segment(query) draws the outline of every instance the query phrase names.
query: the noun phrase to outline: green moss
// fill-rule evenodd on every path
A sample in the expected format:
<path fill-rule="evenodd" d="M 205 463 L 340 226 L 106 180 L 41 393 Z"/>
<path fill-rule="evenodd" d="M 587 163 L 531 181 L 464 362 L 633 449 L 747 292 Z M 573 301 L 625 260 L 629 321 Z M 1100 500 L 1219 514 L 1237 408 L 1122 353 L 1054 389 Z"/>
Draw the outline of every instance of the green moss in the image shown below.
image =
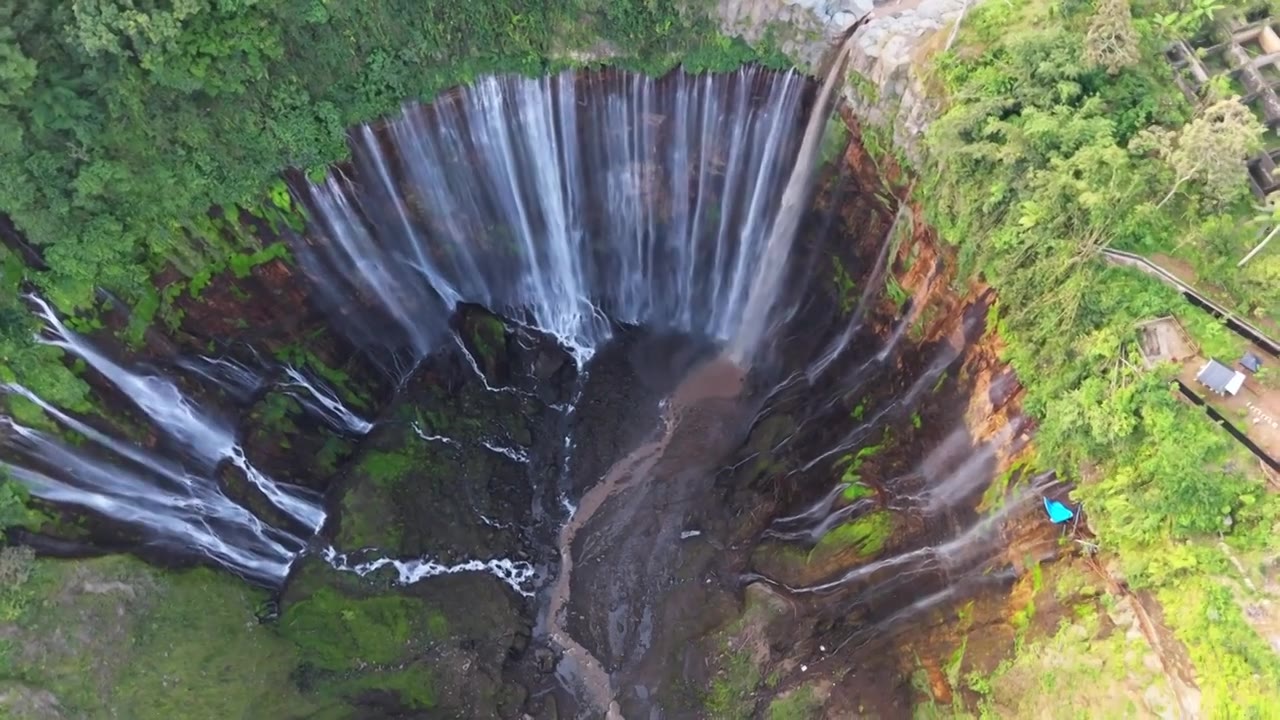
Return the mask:
<path fill-rule="evenodd" d="M 730 652 L 727 656 L 725 666 L 712 683 L 705 702 L 708 717 L 714 720 L 736 720 L 750 716 L 755 706 L 755 689 L 759 685 L 761 677 L 759 669 L 747 654 L 742 652 Z"/>
<path fill-rule="evenodd" d="M 853 502 L 864 498 L 873 496 L 875 492 L 872 488 L 865 484 L 860 482 L 854 482 L 844 489 L 842 496 L 846 501 Z"/>
<path fill-rule="evenodd" d="M 505 344 L 506 330 L 504 323 L 500 318 L 486 313 L 481 313 L 475 317 L 472 328 L 471 339 L 480 357 L 481 362 L 486 366 L 495 361 L 500 357 Z"/>
<path fill-rule="evenodd" d="M 860 472 L 865 461 L 873 457 L 887 446 L 889 435 L 886 429 L 885 438 L 881 443 L 862 447 L 855 453 L 844 455 L 834 464 L 838 469 L 842 464 L 846 466 L 841 475 L 841 482 L 848 483 L 855 485 L 860 481 L 861 476 Z M 865 410 L 861 402 L 854 412 L 858 417 Z"/>
<path fill-rule="evenodd" d="M 810 720 L 817 716 L 820 706 L 812 688 L 805 686 L 775 699 L 769 706 L 767 716 L 769 720 Z"/>
<path fill-rule="evenodd" d="M 178 717 L 230 718 L 235 717 L 306 717 L 308 704 L 292 691 L 287 679 L 293 665 L 294 650 L 257 622 L 253 612 L 265 599 L 265 594 L 223 574 L 203 569 L 166 577 L 168 584 L 152 606 L 150 614 L 135 627 L 132 657 L 110 705 L 120 717 L 168 719 Z"/>
<path fill-rule="evenodd" d="M 384 665 L 396 662 L 413 653 L 413 645 L 426 637 L 432 624 L 442 627 L 443 618 L 436 620 L 430 619 L 421 601 L 398 595 L 387 595 L 354 599 L 326 586 L 311 596 L 290 606 L 280 621 L 280 633 L 298 646 L 300 660 L 317 668 L 328 670 L 358 669 L 366 664 Z"/>
<path fill-rule="evenodd" d="M 315 466 L 324 476 L 332 475 L 336 470 L 339 462 L 349 456 L 352 451 L 352 443 L 337 435 L 329 435 L 315 456 Z"/>
<path fill-rule="evenodd" d="M 334 689 L 337 693 L 350 700 L 354 700 L 362 693 L 372 691 L 395 692 L 402 707 L 410 709 L 425 709 L 434 707 L 437 703 L 438 691 L 434 674 L 427 668 L 420 665 L 414 665 L 404 670 L 395 672 L 374 673 L 343 683 Z"/>
<path fill-rule="evenodd" d="M 285 435 L 299 432 L 293 419 L 302 413 L 302 407 L 295 398 L 284 393 L 273 392 L 268 394 L 254 411 L 253 421 L 255 426 L 265 433 L 276 435 Z"/>
<path fill-rule="evenodd" d="M 407 446 L 405 450 L 398 452 L 393 452 L 376 450 L 368 452 L 360 463 L 360 469 L 374 482 L 384 487 L 398 484 L 419 467 L 419 461 L 410 450 L 411 446 Z"/>
<path fill-rule="evenodd" d="M 894 531 L 896 525 L 892 513 L 886 510 L 875 510 L 849 522 L 836 527 L 822 537 L 811 555 L 816 556 L 833 553 L 852 548 L 859 557 L 872 557 L 881 551 Z"/>
<path fill-rule="evenodd" d="M 25 584 L 33 598 L 14 623 L 0 623 L 0 630 L 11 642 L 4 667 L 6 676 L 53 693 L 66 717 L 211 720 L 258 717 L 288 719 L 312 717 L 315 706 L 296 692 L 288 678 L 296 663 L 293 646 L 256 620 L 255 612 L 267 596 L 230 575 L 203 569 L 181 572 L 159 571 L 129 557 L 106 557 L 87 560 L 38 560 Z"/>
<path fill-rule="evenodd" d="M 397 505 L 388 489 L 370 482 L 359 482 L 342 496 L 339 518 L 339 533 L 336 539 L 340 548 L 348 549 L 376 547 L 389 550 L 399 548 L 404 537 L 396 515 Z"/>
<path fill-rule="evenodd" d="M 844 266 L 840 258 L 833 255 L 831 259 L 833 268 L 833 281 L 842 316 L 848 316 L 852 311 L 857 300 L 856 289 L 856 284 Z"/>
<path fill-rule="evenodd" d="M 280 621 L 278 632 L 296 646 L 298 664 L 292 680 L 318 703 L 329 708 L 334 717 L 349 717 L 349 705 L 362 703 L 367 695 L 376 694 L 385 705 L 387 692 L 393 694 L 401 711 L 436 707 L 440 692 L 438 673 L 422 659 L 437 652 L 439 644 L 449 639 L 450 623 L 441 610 L 418 598 L 396 594 L 360 597 L 354 585 L 344 590 L 323 583 L 337 581 L 339 587 L 345 583 L 320 568 L 309 579 L 315 589 L 311 595 L 289 605 Z"/>

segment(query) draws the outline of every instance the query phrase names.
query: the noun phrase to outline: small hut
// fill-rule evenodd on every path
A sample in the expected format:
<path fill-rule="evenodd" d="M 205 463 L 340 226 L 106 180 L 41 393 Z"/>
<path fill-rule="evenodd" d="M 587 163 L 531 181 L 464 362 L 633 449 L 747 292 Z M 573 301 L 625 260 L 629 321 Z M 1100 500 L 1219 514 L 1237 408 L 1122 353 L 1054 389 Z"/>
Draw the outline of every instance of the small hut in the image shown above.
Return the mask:
<path fill-rule="evenodd" d="M 1196 377 L 1197 382 L 1206 387 L 1213 392 L 1221 396 L 1235 396 L 1242 387 L 1245 379 L 1244 374 L 1229 367 L 1214 359 L 1210 359 L 1199 372 Z"/>

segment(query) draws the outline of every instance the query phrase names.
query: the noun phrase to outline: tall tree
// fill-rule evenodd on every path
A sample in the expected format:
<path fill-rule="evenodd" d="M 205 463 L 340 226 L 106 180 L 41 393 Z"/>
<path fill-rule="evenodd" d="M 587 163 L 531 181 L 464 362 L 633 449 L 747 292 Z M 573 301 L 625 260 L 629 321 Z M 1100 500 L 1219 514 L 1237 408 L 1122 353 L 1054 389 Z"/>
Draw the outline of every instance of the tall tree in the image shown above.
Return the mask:
<path fill-rule="evenodd" d="M 1245 163 L 1251 155 L 1261 149 L 1264 127 L 1238 96 L 1214 102 L 1177 132 L 1154 126 L 1140 133 L 1131 144 L 1131 149 L 1140 152 L 1153 151 L 1168 163 L 1175 173 L 1175 183 L 1156 207 L 1164 206 L 1189 181 L 1201 182 L 1203 195 L 1212 202 L 1224 203 L 1238 196 L 1246 182 Z"/>
<path fill-rule="evenodd" d="M 1104 68 L 1110 75 L 1118 74 L 1122 69 L 1136 65 L 1139 60 L 1139 38 L 1133 24 L 1128 0 L 1100 0 L 1097 10 L 1091 19 L 1085 38 L 1085 57 L 1093 65 Z"/>

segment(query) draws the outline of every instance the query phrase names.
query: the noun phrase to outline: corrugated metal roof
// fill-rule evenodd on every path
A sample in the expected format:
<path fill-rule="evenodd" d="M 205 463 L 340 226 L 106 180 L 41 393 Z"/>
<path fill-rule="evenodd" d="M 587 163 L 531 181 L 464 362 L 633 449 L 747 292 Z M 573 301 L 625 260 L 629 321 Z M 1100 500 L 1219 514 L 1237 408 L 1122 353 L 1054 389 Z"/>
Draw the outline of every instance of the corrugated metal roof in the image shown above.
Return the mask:
<path fill-rule="evenodd" d="M 1262 368 L 1262 361 L 1257 355 L 1252 352 L 1246 352 L 1240 361 L 1240 364 L 1251 372 L 1257 373 Z"/>
<path fill-rule="evenodd" d="M 1237 373 L 1230 368 L 1216 360 L 1211 359 L 1197 374 L 1197 381 L 1220 394 L 1227 392 L 1227 388 Z"/>

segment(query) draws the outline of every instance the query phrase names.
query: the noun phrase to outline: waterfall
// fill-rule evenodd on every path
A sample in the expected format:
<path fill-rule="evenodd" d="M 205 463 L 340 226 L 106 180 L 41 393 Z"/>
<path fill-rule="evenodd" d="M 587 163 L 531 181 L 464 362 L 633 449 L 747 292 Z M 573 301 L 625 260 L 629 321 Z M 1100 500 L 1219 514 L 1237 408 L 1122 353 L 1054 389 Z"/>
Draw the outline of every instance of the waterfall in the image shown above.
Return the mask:
<path fill-rule="evenodd" d="M 825 125 L 838 81 L 842 82 L 851 47 L 847 38 L 838 50 L 819 91 L 815 106 L 810 113 L 795 164 L 789 175 L 776 216 L 763 243 L 763 253 L 757 262 L 752 280 L 746 292 L 746 305 L 741 314 L 741 326 L 732 339 L 730 355 L 739 365 L 749 365 L 756 348 L 764 339 L 779 292 L 785 266 L 789 260 L 792 244 L 808 201 Z"/>
<path fill-rule="evenodd" d="M 7 418 L 0 418 L 4 446 L 23 464 L 0 462 L 0 467 L 37 497 L 52 502 L 84 509 L 143 532 L 148 543 L 178 552 L 200 554 L 247 577 L 266 582 L 276 582 L 286 574 L 294 556 L 305 543 L 289 532 L 272 528 L 224 495 L 213 481 L 187 472 L 182 468 L 144 449 L 113 439 L 55 410 L 51 414 L 60 424 L 89 441 L 89 447 L 68 445 L 38 430 L 27 428 Z M 10 385 L 6 390 L 34 397 L 21 388 Z"/>
<path fill-rule="evenodd" d="M 64 412 L 18 384 L 4 385 L 4 391 L 31 401 L 64 429 L 88 442 L 71 445 L 36 429 L 24 427 L 10 418 L 0 418 L 7 431 L 2 442 L 23 464 L 4 463 L 7 470 L 37 496 L 50 501 L 81 507 L 142 531 L 150 543 L 203 555 L 245 576 L 264 581 L 279 581 L 306 540 L 287 530 L 272 527 L 222 492 L 216 474 L 224 462 L 239 469 L 247 482 L 288 519 L 312 534 L 326 519 L 318 494 L 311 490 L 274 481 L 251 464 L 236 440 L 233 425 L 190 399 L 174 381 L 152 370 L 123 366 L 69 328 L 41 297 L 27 296 L 46 328 L 36 339 L 78 357 L 119 391 L 178 449 L 178 458 L 112 436 Z"/>
<path fill-rule="evenodd" d="M 342 318 L 356 341 L 422 356 L 444 340 L 449 316 L 458 302 L 478 303 L 557 337 L 582 360 L 611 335 L 613 322 L 680 331 L 727 343 L 741 334 L 751 312 L 750 344 L 758 342 L 787 257 L 795 217 L 774 231 L 783 202 L 797 204 L 801 190 L 779 195 L 793 173 L 809 174 L 808 165 L 796 168 L 808 83 L 802 75 L 747 67 L 726 75 L 673 73 L 660 79 L 616 72 L 568 73 L 542 78 L 488 77 L 464 92 L 444 96 L 429 106 L 411 104 L 395 117 L 352 132 L 353 166 L 308 186 L 302 194 L 315 219 L 312 234 L 294 250 L 333 314 Z M 821 130 L 827 106 L 822 100 L 813 123 Z M 816 153 L 816 141 L 805 141 L 807 153 Z"/>
<path fill-rule="evenodd" d="M 336 394 L 327 388 L 319 381 L 310 379 L 295 367 L 286 365 L 284 369 L 289 382 L 286 387 L 307 409 L 320 418 L 337 431 L 358 436 L 366 434 L 372 429 L 373 425 L 350 410 L 337 398 Z M 297 390 L 306 391 L 300 394 Z"/>
<path fill-rule="evenodd" d="M 804 192 L 837 70 L 833 70 L 817 102 L 805 76 L 746 66 L 728 75 L 674 72 L 660 79 L 614 71 L 567 73 L 542 78 L 486 77 L 429 105 L 409 104 L 395 117 L 356 128 L 351 133 L 352 162 L 319 182 L 296 187 L 313 220 L 293 249 L 318 299 L 355 343 L 404 367 L 453 341 L 488 388 L 489 382 L 450 323 L 458 303 L 475 303 L 557 338 L 583 364 L 623 324 L 684 333 L 732 347 L 734 360 L 746 365 L 776 306 Z M 159 437 L 145 446 L 70 415 L 16 384 L 3 389 L 41 407 L 59 432 L 0 416 L 1 465 L 40 498 L 89 511 L 140 534 L 145 542 L 207 558 L 245 576 L 275 584 L 326 519 L 318 493 L 275 480 L 253 465 L 241 446 L 233 419 L 196 400 L 172 377 L 152 366 L 123 362 L 70 329 L 43 298 L 27 298 L 46 328 L 36 339 L 81 360 L 131 405 Z M 176 360 L 179 368 L 236 404 L 249 405 L 269 384 L 296 398 L 308 412 L 347 436 L 362 437 L 373 425 L 343 405 L 334 390 L 299 368 L 197 355 Z M 447 566 L 423 559 L 395 561 L 405 581 L 447 572 L 510 570 L 495 559 Z M 220 486 L 219 473 L 233 467 L 263 511 L 261 515 Z M 529 462 L 525 450 L 487 441 L 482 446 L 519 462 Z M 387 558 L 341 567 L 366 573 L 393 562 Z"/>

